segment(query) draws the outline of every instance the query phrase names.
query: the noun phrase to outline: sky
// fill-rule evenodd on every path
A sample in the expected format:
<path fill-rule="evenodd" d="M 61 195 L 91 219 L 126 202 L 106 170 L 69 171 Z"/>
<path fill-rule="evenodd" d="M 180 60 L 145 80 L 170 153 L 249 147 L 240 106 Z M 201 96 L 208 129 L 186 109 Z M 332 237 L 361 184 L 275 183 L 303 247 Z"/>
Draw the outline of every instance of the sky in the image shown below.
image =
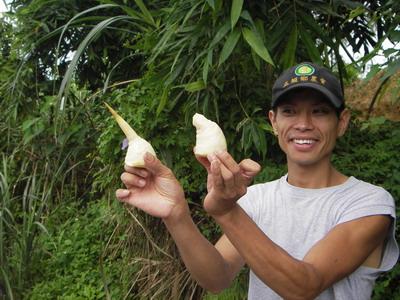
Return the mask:
<path fill-rule="evenodd" d="M 3 0 L 0 0 L 0 13 L 6 11 L 6 8 Z"/>

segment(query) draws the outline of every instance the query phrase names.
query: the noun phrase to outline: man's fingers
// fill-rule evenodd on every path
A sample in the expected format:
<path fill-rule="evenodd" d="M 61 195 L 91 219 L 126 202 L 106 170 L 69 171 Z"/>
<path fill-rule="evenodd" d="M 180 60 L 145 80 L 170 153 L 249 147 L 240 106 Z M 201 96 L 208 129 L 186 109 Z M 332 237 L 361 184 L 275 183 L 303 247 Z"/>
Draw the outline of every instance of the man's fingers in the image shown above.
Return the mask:
<path fill-rule="evenodd" d="M 223 152 L 216 153 L 216 155 L 223 165 L 234 174 L 238 173 L 240 170 L 237 163 L 230 154 L 226 151 L 221 151 Z"/>
<path fill-rule="evenodd" d="M 212 184 L 213 188 L 216 188 L 220 190 L 223 188 L 224 184 L 223 179 L 221 173 L 221 165 L 218 159 L 212 159 L 211 161 L 211 165 L 210 167 L 212 179 Z"/>
<path fill-rule="evenodd" d="M 213 181 L 213 186 L 220 190 L 224 189 L 229 191 L 233 191 L 235 188 L 235 176 L 226 166 L 222 164 L 216 155 L 209 155 L 209 159 L 211 160 L 211 170 Z"/>
<path fill-rule="evenodd" d="M 137 208 L 144 210 L 143 208 L 147 208 L 145 207 L 150 205 L 149 204 L 147 201 L 143 201 L 140 197 L 134 197 L 134 190 L 118 189 L 117 188 L 116 195 L 117 199 L 121 202 L 123 202 L 131 205 Z"/>
<path fill-rule="evenodd" d="M 129 197 L 131 193 L 129 190 L 123 189 L 117 189 L 116 194 L 116 198 L 117 196 L 118 200 L 123 201 L 127 201 L 127 200 Z"/>
<path fill-rule="evenodd" d="M 243 174 L 249 177 L 253 177 L 257 175 L 261 170 L 261 166 L 256 162 L 250 159 L 243 159 L 239 164 L 241 170 Z"/>
<path fill-rule="evenodd" d="M 244 178 L 246 185 L 250 185 L 254 177 L 260 172 L 261 168 L 261 166 L 256 162 L 250 159 L 243 159 L 239 164 L 239 166 L 241 170 L 242 175 Z"/>
<path fill-rule="evenodd" d="M 124 168 L 126 172 L 130 173 L 135 174 L 144 178 L 145 178 L 149 175 L 149 171 L 144 168 L 132 167 L 125 165 L 124 164 Z"/>
<path fill-rule="evenodd" d="M 211 163 L 210 162 L 208 158 L 204 156 L 195 155 L 196 158 L 201 165 L 209 172 L 210 172 Z"/>
<path fill-rule="evenodd" d="M 129 173 L 127 172 L 123 172 L 121 176 L 121 180 L 125 185 L 128 189 L 132 187 L 144 187 L 146 184 L 146 180 L 141 177 L 134 174 Z"/>
<path fill-rule="evenodd" d="M 227 168 L 226 167 L 226 166 L 222 164 L 220 165 L 221 175 L 223 179 L 223 183 L 224 185 L 227 190 L 228 191 L 232 192 L 236 187 L 238 179 L 236 175 L 232 171 Z"/>
<path fill-rule="evenodd" d="M 231 189 L 240 188 L 245 182 L 247 186 L 247 178 L 242 174 L 241 169 L 239 165 L 228 152 L 224 151 L 216 155 L 220 159 L 223 166 L 221 167 L 222 171 L 223 177 L 227 179 L 227 183 L 229 180 L 229 184 L 228 188 Z M 229 172 L 230 173 L 224 173 L 224 166 Z"/>
<path fill-rule="evenodd" d="M 147 152 L 144 157 L 145 168 L 151 173 L 158 176 L 165 177 L 173 177 L 173 175 L 170 169 L 161 163 L 161 161 L 151 154 Z"/>

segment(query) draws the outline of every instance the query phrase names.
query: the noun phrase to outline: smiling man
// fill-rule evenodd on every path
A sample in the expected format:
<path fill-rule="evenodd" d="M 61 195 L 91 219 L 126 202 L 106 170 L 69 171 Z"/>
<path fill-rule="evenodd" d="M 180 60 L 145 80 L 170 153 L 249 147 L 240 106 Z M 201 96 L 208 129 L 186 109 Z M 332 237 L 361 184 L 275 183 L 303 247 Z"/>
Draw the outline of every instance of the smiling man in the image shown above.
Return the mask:
<path fill-rule="evenodd" d="M 221 227 L 224 234 L 214 246 L 202 236 L 192 220 L 182 189 L 172 172 L 153 156 L 145 155 L 145 169 L 126 167 L 121 179 L 128 189 L 117 190 L 117 198 L 139 208 L 156 217 L 161 217 L 176 243 L 187 269 L 202 287 L 216 293 L 229 286 L 245 263 L 250 267 L 249 299 L 370 299 L 375 280 L 379 274 L 392 268 L 397 260 L 399 252 L 394 236 L 395 207 L 391 195 L 383 189 L 340 173 L 331 163 L 331 156 L 337 139 L 345 133 L 351 115 L 344 107 L 344 100 L 339 82 L 328 70 L 310 63 L 303 63 L 284 72 L 277 80 L 273 88 L 272 108 L 268 114 L 280 146 L 287 156 L 288 174 L 277 180 L 247 187 L 260 168 L 258 164 L 247 159 L 237 164 L 227 152 L 215 153 L 206 159 L 198 157 L 199 161 L 208 171 L 207 185 L 208 193 L 204 200 L 204 209 Z"/>
<path fill-rule="evenodd" d="M 395 212 L 393 198 L 383 189 L 345 175 L 336 170 L 331 163 L 331 156 L 337 139 L 345 133 L 350 117 L 349 111 L 344 108 L 344 100 L 339 81 L 326 69 L 310 63 L 302 63 L 284 72 L 277 80 L 273 88 L 272 110 L 268 114 L 280 146 L 286 154 L 288 167 L 288 174 L 276 181 L 251 187 L 239 203 L 267 238 L 276 245 L 270 250 L 283 257 L 281 262 L 269 254 L 264 254 L 279 262 L 273 275 L 270 269 L 255 262 L 251 275 L 249 293 L 250 299 L 279 299 L 278 294 L 289 299 L 370 299 L 374 282 L 378 274 L 393 267 L 397 260 L 398 250 L 394 237 L 394 226 Z M 282 249 L 276 250 L 277 244 Z"/>

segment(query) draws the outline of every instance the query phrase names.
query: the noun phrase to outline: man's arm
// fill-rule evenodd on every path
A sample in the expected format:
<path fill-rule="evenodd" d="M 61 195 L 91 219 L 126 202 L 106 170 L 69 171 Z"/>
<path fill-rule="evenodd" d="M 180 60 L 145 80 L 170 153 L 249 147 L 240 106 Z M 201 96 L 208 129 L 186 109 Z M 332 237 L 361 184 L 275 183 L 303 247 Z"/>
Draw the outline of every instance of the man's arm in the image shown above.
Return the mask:
<path fill-rule="evenodd" d="M 285 299 L 313 299 L 333 284 L 351 273 L 361 265 L 372 252 L 376 248 L 383 242 L 390 224 L 390 218 L 386 216 L 373 216 L 365 217 L 338 225 L 329 232 L 326 237 L 314 245 L 302 260 L 298 260 L 289 255 L 286 251 L 271 241 L 246 214 L 240 207 L 236 206 L 229 214 L 215 218 L 252 271 L 268 286 Z"/>
<path fill-rule="evenodd" d="M 156 158 L 150 155 L 145 155 L 145 168 L 137 168 L 125 167 L 125 171 L 120 178 L 127 188 L 117 190 L 116 195 L 119 200 L 134 206 L 155 217 L 162 218 L 175 242 L 186 266 L 194 279 L 204 288 L 215 293 L 220 291 L 228 286 L 243 265 L 243 260 L 227 238 L 223 236 L 214 247 L 200 232 L 192 220 L 182 188 L 170 169 L 165 166 Z"/>
<path fill-rule="evenodd" d="M 391 219 L 386 216 L 371 216 L 361 218 L 338 225 L 329 232 L 324 238 L 314 245 L 302 260 L 295 259 L 283 249 L 269 239 L 257 226 L 236 202 L 243 191 L 239 186 L 243 180 L 233 159 L 225 152 L 211 158 L 211 165 L 209 169 L 211 174 L 212 188 L 205 200 L 204 206 L 206 210 L 220 225 L 223 231 L 251 269 L 264 283 L 285 299 L 312 299 L 334 283 L 352 272 L 365 261 L 368 256 L 382 243 L 390 226 Z"/>
<path fill-rule="evenodd" d="M 187 269 L 200 286 L 213 293 L 219 293 L 230 285 L 233 280 L 244 264 L 244 261 L 236 249 L 224 235 L 219 240 L 214 247 L 200 232 L 189 216 L 185 216 L 179 220 L 164 220 L 165 223 L 178 248 L 181 257 Z"/>

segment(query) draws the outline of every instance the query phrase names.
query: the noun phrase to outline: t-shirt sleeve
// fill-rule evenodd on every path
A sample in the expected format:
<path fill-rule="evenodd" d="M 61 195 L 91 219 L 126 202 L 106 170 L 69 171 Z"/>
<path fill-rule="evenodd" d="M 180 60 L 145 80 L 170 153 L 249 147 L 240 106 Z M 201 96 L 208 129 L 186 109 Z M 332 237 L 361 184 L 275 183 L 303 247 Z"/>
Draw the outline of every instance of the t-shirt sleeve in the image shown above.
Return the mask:
<path fill-rule="evenodd" d="M 256 222 L 256 211 L 257 211 L 254 206 L 255 204 L 255 200 L 257 199 L 256 192 L 257 194 L 256 188 L 255 186 L 251 186 L 247 189 L 247 193 L 238 200 L 238 203 L 241 207 L 251 219 L 255 222 Z"/>
<path fill-rule="evenodd" d="M 393 219 L 392 224 L 387 236 L 387 242 L 379 271 L 388 271 L 396 264 L 399 256 L 399 252 L 398 245 L 395 239 L 396 217 L 396 213 L 394 200 L 390 194 L 385 190 L 381 188 L 371 189 L 366 188 L 365 193 L 359 194 L 359 195 L 343 205 L 341 209 L 341 213 L 337 216 L 337 224 L 344 223 L 362 217 L 377 215 L 388 215 Z"/>
<path fill-rule="evenodd" d="M 391 195 L 385 190 L 381 188 L 378 188 L 374 190 L 365 190 L 365 193 L 359 195 L 354 197 L 349 201 L 342 207 L 341 213 L 338 217 L 337 224 L 345 222 L 356 219 L 362 217 L 373 215 L 390 215 L 394 219 L 396 218 L 395 207 L 394 201 Z"/>

